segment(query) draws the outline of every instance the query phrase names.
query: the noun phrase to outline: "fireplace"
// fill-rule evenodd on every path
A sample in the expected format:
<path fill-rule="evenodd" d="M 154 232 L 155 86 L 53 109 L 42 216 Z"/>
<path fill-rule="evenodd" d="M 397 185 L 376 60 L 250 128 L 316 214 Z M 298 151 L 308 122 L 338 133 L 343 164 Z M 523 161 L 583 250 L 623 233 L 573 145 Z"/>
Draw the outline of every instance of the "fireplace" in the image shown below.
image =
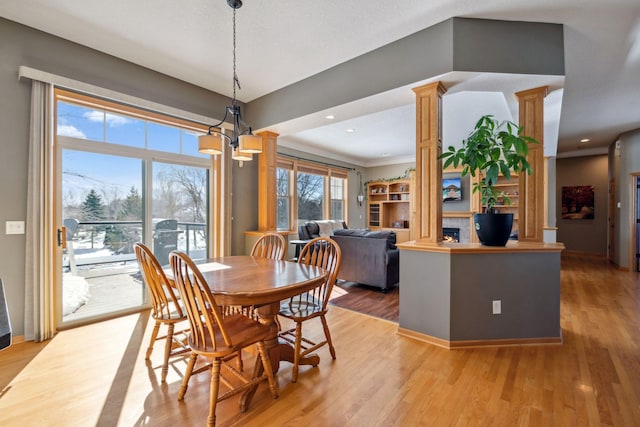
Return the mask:
<path fill-rule="evenodd" d="M 443 227 L 443 241 L 448 242 L 458 243 L 460 240 L 460 228 L 447 227 Z"/>

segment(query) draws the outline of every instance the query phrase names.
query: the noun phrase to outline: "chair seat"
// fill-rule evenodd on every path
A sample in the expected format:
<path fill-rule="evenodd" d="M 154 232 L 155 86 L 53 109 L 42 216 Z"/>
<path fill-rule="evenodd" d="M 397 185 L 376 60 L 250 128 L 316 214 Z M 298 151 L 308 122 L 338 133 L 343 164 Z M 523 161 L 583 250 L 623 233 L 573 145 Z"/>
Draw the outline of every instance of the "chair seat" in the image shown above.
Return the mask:
<path fill-rule="evenodd" d="M 227 334 L 230 336 L 233 343 L 233 347 L 228 347 L 219 328 L 215 328 L 215 346 L 212 344 L 209 332 L 205 331 L 204 336 L 205 340 L 203 344 L 196 343 L 189 333 L 189 344 L 193 351 L 207 357 L 217 358 L 226 356 L 252 344 L 259 340 L 262 340 L 268 337 L 270 332 L 268 326 L 259 324 L 256 321 L 241 314 L 232 314 L 224 318 L 224 323 Z"/>
<path fill-rule="evenodd" d="M 340 248 L 336 242 L 326 237 L 319 237 L 311 240 L 306 244 L 300 253 L 297 262 L 326 269 L 328 276 L 321 285 L 309 291 L 291 298 L 280 305 L 279 315 L 295 321 L 295 328 L 280 332 L 279 337 L 293 345 L 294 363 L 292 371 L 292 382 L 296 382 L 301 359 L 325 344 L 329 346 L 331 357 L 335 359 L 335 350 L 333 346 L 326 318 L 328 300 L 339 270 L 341 257 Z M 315 343 L 309 339 L 304 337 L 302 333 L 302 326 L 304 322 L 314 318 L 319 318 L 322 322 L 325 340 Z"/>
<path fill-rule="evenodd" d="M 185 312 L 184 307 L 179 303 L 177 303 L 181 309 L 179 311 L 175 305 L 177 304 L 170 300 L 165 309 L 158 315 L 154 314 L 153 317 L 160 320 L 165 321 L 176 321 L 187 320 L 183 313 Z"/>
<path fill-rule="evenodd" d="M 323 303 L 315 298 L 308 296 L 304 296 L 281 303 L 279 314 L 283 316 L 294 320 L 297 319 L 307 319 L 321 314 L 325 312 L 323 309 Z"/>

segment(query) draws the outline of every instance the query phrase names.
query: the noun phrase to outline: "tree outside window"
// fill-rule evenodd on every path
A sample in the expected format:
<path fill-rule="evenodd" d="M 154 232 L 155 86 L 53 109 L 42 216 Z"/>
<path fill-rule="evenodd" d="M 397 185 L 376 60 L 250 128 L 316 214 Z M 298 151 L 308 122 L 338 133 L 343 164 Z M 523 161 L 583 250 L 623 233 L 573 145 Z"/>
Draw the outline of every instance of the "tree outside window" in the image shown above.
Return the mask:
<path fill-rule="evenodd" d="M 307 173 L 297 173 L 298 216 L 298 221 L 301 222 L 312 220 L 323 220 L 324 179 L 323 176 Z"/>

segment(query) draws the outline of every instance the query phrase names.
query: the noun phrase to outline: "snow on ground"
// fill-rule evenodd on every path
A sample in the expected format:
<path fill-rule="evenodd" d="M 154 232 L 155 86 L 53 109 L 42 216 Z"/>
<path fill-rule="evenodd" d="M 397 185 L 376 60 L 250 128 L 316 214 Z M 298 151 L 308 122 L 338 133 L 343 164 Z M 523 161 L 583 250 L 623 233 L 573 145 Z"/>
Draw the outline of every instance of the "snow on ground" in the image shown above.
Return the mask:
<path fill-rule="evenodd" d="M 78 308 L 87 303 L 90 297 L 89 285 L 85 278 L 68 274 L 63 274 L 63 316 L 66 316 L 75 312 Z"/>

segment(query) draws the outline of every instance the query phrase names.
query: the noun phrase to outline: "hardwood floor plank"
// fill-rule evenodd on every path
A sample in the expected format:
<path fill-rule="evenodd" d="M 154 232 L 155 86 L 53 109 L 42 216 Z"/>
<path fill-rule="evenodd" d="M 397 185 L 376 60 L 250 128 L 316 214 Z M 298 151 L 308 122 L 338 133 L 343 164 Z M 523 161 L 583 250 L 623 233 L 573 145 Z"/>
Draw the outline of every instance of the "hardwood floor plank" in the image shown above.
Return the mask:
<path fill-rule="evenodd" d="M 247 413 L 239 413 L 237 397 L 221 402 L 217 407 L 218 426 L 441 426 L 540 426 L 629 426 L 640 425 L 640 275 L 609 267 L 605 262 L 578 256 L 562 257 L 561 309 L 563 345 L 447 350 L 397 335 L 398 324 L 332 306 L 328 318 L 338 358 L 333 362 L 326 348 L 319 349 L 319 367 L 302 366 L 297 384 L 290 383 L 291 364 L 283 364 L 279 373 L 280 397 L 273 401 L 266 386 L 260 385 Z M 159 381 L 162 362 L 162 345 L 155 349 L 149 365 L 143 359 L 151 328 L 148 312 L 63 331 L 47 343 L 22 343 L 0 352 L 0 426 L 204 426 L 208 410 L 209 375 L 203 374 L 192 377 L 184 402 L 178 402 L 176 396 L 186 364 L 185 358 L 172 359 L 166 384 Z M 320 322 L 304 326 L 311 338 L 322 337 Z M 244 366 L 251 366 L 254 355 L 247 354 Z"/>

